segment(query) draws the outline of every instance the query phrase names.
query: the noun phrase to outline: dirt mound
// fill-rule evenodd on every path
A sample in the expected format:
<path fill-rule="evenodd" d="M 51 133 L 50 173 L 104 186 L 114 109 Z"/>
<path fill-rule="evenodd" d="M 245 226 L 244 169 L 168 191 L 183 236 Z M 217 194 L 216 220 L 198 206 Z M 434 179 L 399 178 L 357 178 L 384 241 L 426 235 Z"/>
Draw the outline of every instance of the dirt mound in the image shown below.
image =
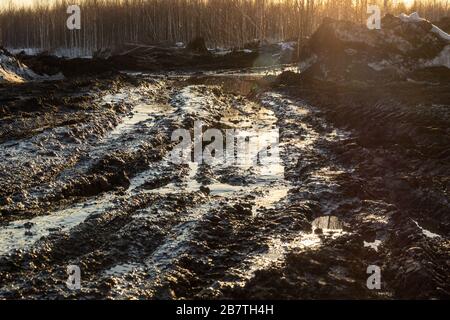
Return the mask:
<path fill-rule="evenodd" d="M 19 83 L 24 82 L 30 80 L 38 79 L 40 77 L 24 64 L 6 50 L 0 47 L 0 83 Z"/>
<path fill-rule="evenodd" d="M 92 76 L 104 73 L 114 72 L 116 70 L 110 61 L 107 59 L 96 57 L 92 59 L 84 58 L 77 58 L 69 59 L 57 57 L 47 53 L 43 53 L 35 56 L 33 55 L 26 55 L 22 54 L 18 56 L 20 60 L 24 62 L 29 66 L 37 73 L 45 75 L 56 76 L 62 73 L 65 77 L 86 76 Z"/>
<path fill-rule="evenodd" d="M 203 54 L 209 54 L 209 52 L 206 46 L 204 38 L 198 37 L 194 39 L 186 46 L 186 50 L 189 52 Z"/>
<path fill-rule="evenodd" d="M 294 52 L 296 51 L 293 43 L 271 44 L 258 44 L 252 49 L 210 50 L 207 48 L 203 38 L 194 38 L 186 47 L 169 45 L 129 44 L 124 46 L 115 52 L 107 61 L 111 62 L 117 69 L 156 71 L 190 71 L 238 68 L 259 67 L 263 67 L 294 62 L 295 58 Z"/>
<path fill-rule="evenodd" d="M 129 43 L 113 50 L 107 48 L 96 51 L 91 58 L 74 58 L 70 59 L 53 56 L 46 52 L 38 55 L 27 55 L 23 53 L 19 54 L 18 58 L 25 63 L 38 74 L 55 75 L 62 73 L 65 77 L 91 76 L 102 74 L 115 73 L 120 70 L 145 71 L 155 72 L 178 71 L 182 72 L 240 68 L 263 67 L 268 67 L 276 65 L 293 63 L 297 61 L 297 50 L 295 42 L 269 43 L 256 43 L 252 49 L 207 49 L 204 38 L 195 38 L 185 46 L 181 43 L 160 43 L 156 44 L 138 43 Z"/>
<path fill-rule="evenodd" d="M 304 71 L 306 76 L 318 79 L 334 81 L 350 80 L 377 81 L 389 79 L 407 79 L 411 72 L 424 68 L 442 66 L 450 69 L 450 36 L 445 32 L 421 17 L 414 13 L 408 16 L 403 14 L 397 17 L 386 15 L 381 22 L 381 29 L 369 30 L 365 25 L 359 25 L 349 22 L 326 19 L 310 39 L 306 46 L 302 48 L 300 68 Z"/>

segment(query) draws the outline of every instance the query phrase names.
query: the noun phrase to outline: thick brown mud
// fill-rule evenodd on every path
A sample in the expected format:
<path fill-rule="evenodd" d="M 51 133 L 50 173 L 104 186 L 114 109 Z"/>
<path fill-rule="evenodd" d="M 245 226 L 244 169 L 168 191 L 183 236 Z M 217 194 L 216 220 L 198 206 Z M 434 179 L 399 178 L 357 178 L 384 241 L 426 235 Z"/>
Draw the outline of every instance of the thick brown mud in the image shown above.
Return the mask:
<path fill-rule="evenodd" d="M 448 106 L 433 106 L 436 118 L 426 117 L 428 124 L 418 123 L 415 116 L 426 109 L 392 108 L 403 103 L 398 96 L 380 106 L 369 99 L 363 112 L 355 101 L 360 95 L 353 93 L 353 99 L 335 101 L 321 97 L 317 88 L 304 88 L 284 83 L 271 84 L 274 77 L 257 71 L 175 75 L 123 74 L 92 78 L 0 87 L 0 171 L 0 298 L 60 299 L 65 298 L 159 299 L 226 298 L 262 299 L 448 298 L 450 290 L 448 274 L 449 249 L 448 156 Z M 176 164 L 169 155 L 176 144 L 170 140 L 173 130 L 184 128 L 193 133 L 195 122 L 201 120 L 206 128 L 247 130 L 251 132 L 279 132 L 279 157 L 275 165 L 211 165 L 194 163 Z M 371 264 L 381 267 L 381 290 L 370 290 L 367 286 L 367 269 Z M 81 268 L 81 290 L 71 290 L 66 286 L 68 264 Z M 401 121 L 394 134 L 388 130 L 387 118 Z M 404 131 L 421 143 L 401 138 Z M 427 128 L 430 140 L 423 140 L 422 129 Z"/>

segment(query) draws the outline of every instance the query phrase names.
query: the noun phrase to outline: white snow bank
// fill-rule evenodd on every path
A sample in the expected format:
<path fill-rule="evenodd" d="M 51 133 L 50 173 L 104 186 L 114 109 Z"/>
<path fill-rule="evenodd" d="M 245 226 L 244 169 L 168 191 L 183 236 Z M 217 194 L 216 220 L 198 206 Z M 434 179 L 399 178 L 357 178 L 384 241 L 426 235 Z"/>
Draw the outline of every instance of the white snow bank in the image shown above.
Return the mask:
<path fill-rule="evenodd" d="M 46 75 L 41 76 L 32 71 L 29 67 L 22 63 L 13 56 L 0 49 L 0 83 L 20 83 L 28 81 L 58 80 L 63 78 L 63 75 L 61 73 L 51 77 Z"/>
<path fill-rule="evenodd" d="M 25 55 L 34 56 L 45 53 L 59 58 L 64 58 L 71 59 L 76 58 L 91 59 L 93 58 L 93 54 L 92 50 L 89 50 L 77 47 L 67 48 L 57 48 L 49 51 L 39 48 L 23 48 L 5 47 L 12 55 L 17 55 L 23 52 Z"/>
<path fill-rule="evenodd" d="M 426 62 L 425 65 L 426 66 L 444 66 L 450 69 L 450 45 L 447 45 L 441 52 L 438 56 L 431 60 Z"/>
<path fill-rule="evenodd" d="M 7 47 L 7 49 L 11 54 L 15 55 L 19 54 L 23 52 L 25 55 L 34 56 L 39 54 L 42 53 L 42 50 L 37 48 L 15 48 Z"/>
<path fill-rule="evenodd" d="M 286 51 L 286 50 L 290 51 L 294 51 L 297 43 L 292 41 L 288 42 L 280 42 L 279 44 L 282 51 Z"/>
<path fill-rule="evenodd" d="M 425 19 L 420 17 L 418 13 L 414 12 L 409 15 L 402 13 L 399 16 L 400 19 L 405 22 L 413 22 L 428 21 Z M 450 35 L 438 27 L 432 24 L 432 28 L 431 31 L 436 34 L 438 35 L 443 39 L 447 41 L 450 41 Z"/>
<path fill-rule="evenodd" d="M 29 80 L 33 80 L 41 77 L 35 73 L 25 65 L 19 61 L 13 56 L 8 55 L 1 51 L 0 52 L 0 83 L 20 83 Z"/>

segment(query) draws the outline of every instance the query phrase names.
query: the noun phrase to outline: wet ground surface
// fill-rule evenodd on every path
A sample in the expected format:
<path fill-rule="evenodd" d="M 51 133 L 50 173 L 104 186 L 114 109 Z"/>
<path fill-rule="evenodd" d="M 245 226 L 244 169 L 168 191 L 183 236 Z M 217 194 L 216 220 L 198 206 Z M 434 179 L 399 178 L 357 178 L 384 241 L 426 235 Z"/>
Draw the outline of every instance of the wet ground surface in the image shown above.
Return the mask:
<path fill-rule="evenodd" d="M 448 184 L 449 172 L 445 132 L 435 136 L 440 158 L 434 157 L 425 165 L 419 154 L 421 149 L 410 145 L 369 143 L 371 133 L 353 124 L 352 109 L 341 108 L 349 120 L 333 116 L 330 105 L 311 100 L 310 95 L 294 94 L 291 88 L 269 86 L 265 72 L 249 70 L 243 73 L 209 73 L 201 75 L 174 75 L 124 74 L 95 79 L 26 84 L 0 88 L 0 209 L 0 298 L 111 298 L 118 299 L 263 298 L 300 299 L 333 298 L 449 298 L 450 284 L 448 273 L 450 261 Z M 175 129 L 194 130 L 195 121 L 203 121 L 204 128 L 237 129 L 256 135 L 279 135 L 279 151 L 269 165 L 240 162 L 240 152 L 227 155 L 237 161 L 210 165 L 196 162 L 174 163 L 171 152 L 176 145 L 170 138 Z M 66 287 L 67 265 L 78 265 L 81 270 L 81 290 L 71 290 Z M 368 265 L 381 267 L 381 290 L 369 290 L 366 285 Z M 448 121 L 448 106 L 441 106 L 441 121 Z M 373 123 L 383 119 L 371 113 Z"/>

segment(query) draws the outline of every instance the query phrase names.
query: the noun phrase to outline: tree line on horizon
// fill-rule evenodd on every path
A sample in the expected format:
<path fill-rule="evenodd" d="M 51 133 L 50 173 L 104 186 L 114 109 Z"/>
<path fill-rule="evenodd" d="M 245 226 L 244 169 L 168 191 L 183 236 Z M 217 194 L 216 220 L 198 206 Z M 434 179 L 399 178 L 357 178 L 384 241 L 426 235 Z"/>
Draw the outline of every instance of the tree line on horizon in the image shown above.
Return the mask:
<path fill-rule="evenodd" d="M 187 42 L 196 37 L 203 37 L 209 47 L 244 47 L 246 43 L 255 40 L 281 41 L 286 40 L 299 41 L 312 34 L 325 17 L 347 20 L 364 24 L 369 15 L 366 11 L 368 4 L 378 4 L 383 13 L 419 12 L 421 16 L 433 21 L 449 15 L 448 0 L 416 0 L 412 6 L 407 9 L 401 1 L 385 0 L 79 0 L 75 1 L 57 0 L 53 2 L 37 1 L 31 7 L 9 5 L 3 6 L 0 10 L 0 45 L 11 48 L 39 48 L 40 50 L 51 51 L 61 48 L 69 48 L 88 54 L 100 49 L 109 48 L 113 49 L 128 43 L 142 43 L 149 44 Z M 76 3 L 81 7 L 81 30 L 69 30 L 66 26 L 66 21 L 69 16 L 66 12 L 68 6 Z"/>

